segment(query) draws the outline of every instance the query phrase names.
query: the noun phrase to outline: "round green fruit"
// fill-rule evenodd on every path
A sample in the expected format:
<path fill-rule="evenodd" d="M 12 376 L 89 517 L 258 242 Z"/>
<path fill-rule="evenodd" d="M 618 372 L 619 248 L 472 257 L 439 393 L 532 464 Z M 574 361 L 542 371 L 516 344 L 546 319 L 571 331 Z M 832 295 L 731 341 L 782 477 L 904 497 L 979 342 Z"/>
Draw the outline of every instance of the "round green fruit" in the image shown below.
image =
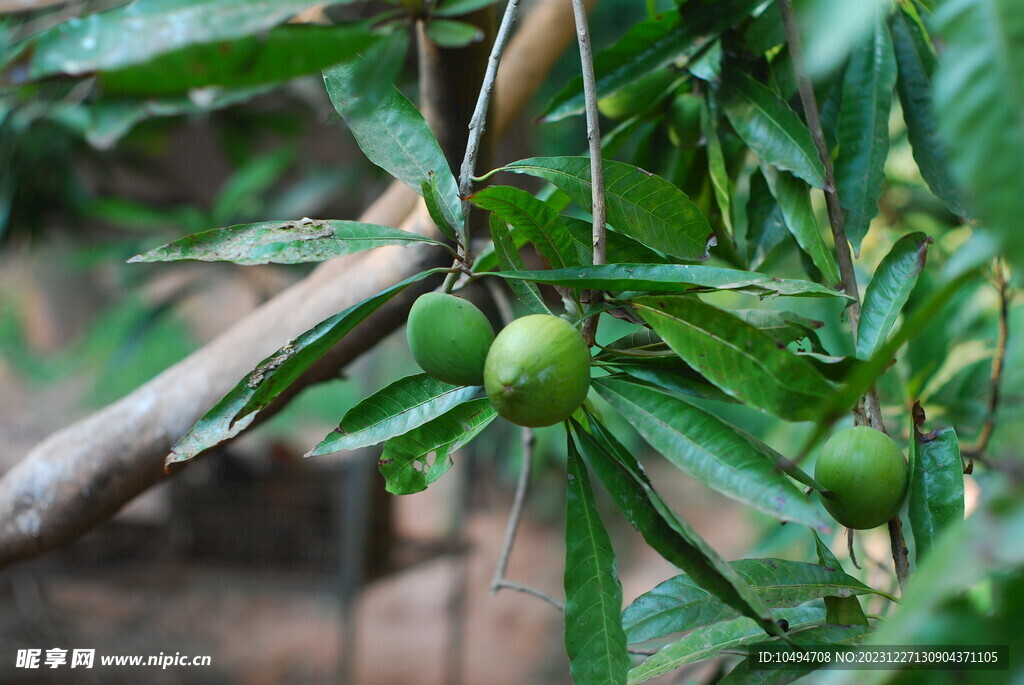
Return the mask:
<path fill-rule="evenodd" d="M 840 431 L 831 437 L 824 446 L 815 466 L 815 479 L 825 488 L 835 494 L 835 498 L 821 496 L 826 510 L 841 524 L 852 529 L 870 529 L 885 523 L 897 514 L 905 496 L 908 478 L 908 465 L 897 444 L 884 433 L 864 425 Z"/>
<path fill-rule="evenodd" d="M 569 323 L 555 316 L 541 314 L 525 316 L 514 321 L 499 332 L 487 356 L 484 371 L 484 383 L 489 400 L 499 415 L 518 425 L 534 427 L 549 426 L 568 418 L 586 398 L 590 384 L 590 354 L 581 334 Z"/>
<path fill-rule="evenodd" d="M 420 296 L 410 310 L 407 326 L 407 334 L 410 350 L 418 365 L 429 375 L 441 381 L 457 385 L 482 385 L 484 363 L 495 336 L 487 317 L 473 304 L 453 295 L 434 292 Z"/>

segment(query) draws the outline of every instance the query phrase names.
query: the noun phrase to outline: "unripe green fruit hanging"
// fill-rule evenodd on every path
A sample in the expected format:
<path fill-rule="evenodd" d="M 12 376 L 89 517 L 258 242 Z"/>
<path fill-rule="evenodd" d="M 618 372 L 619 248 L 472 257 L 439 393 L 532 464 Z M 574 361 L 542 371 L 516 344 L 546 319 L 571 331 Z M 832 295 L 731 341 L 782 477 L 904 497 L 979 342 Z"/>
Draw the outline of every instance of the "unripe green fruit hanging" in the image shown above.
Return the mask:
<path fill-rule="evenodd" d="M 884 433 L 862 425 L 841 431 L 831 437 L 824 446 L 815 467 L 815 479 L 824 487 L 834 493 L 835 500 L 822 495 L 822 501 L 827 511 L 842 525 L 856 529 L 870 529 L 885 523 L 898 513 L 906 493 L 908 478 L 908 465 L 897 444 Z"/>
<path fill-rule="evenodd" d="M 586 398 L 590 383 L 590 354 L 581 334 L 569 323 L 555 316 L 540 314 L 519 318 L 500 331 L 487 356 L 484 371 L 484 382 L 489 400 L 499 414 L 508 420 L 519 425 L 535 427 L 552 425 L 568 418 Z"/>
<path fill-rule="evenodd" d="M 424 372 L 441 381 L 457 385 L 482 385 L 484 362 L 494 337 L 493 329 L 485 315 L 473 304 L 453 295 L 440 293 L 427 293 L 417 299 L 409 313 L 407 328 L 408 343 L 414 359 Z"/>

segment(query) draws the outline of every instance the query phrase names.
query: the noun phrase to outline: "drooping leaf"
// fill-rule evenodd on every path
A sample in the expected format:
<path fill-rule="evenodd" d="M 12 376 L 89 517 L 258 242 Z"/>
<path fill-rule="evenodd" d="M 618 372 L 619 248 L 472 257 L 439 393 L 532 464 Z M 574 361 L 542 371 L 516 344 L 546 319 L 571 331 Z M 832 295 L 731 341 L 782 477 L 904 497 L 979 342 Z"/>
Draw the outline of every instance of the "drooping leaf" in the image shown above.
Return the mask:
<path fill-rule="evenodd" d="M 493 212 L 489 220 L 494 249 L 500 268 L 505 269 L 524 269 L 524 264 L 504 219 Z M 519 299 L 533 314 L 551 314 L 537 287 L 532 283 L 516 279 L 508 279 L 509 286 Z"/>
<path fill-rule="evenodd" d="M 564 577 L 565 595 L 565 643 L 574 682 L 580 685 L 623 685 L 630 664 L 621 622 L 622 590 L 615 569 L 615 557 L 611 542 L 599 516 L 586 468 L 570 436 L 568 441 L 566 532 L 566 559 Z"/>
<path fill-rule="evenodd" d="M 446 413 L 406 433 L 388 440 L 379 462 L 379 470 L 386 480 L 386 491 L 399 495 L 410 494 L 424 490 L 450 469 L 452 462 L 449 455 L 471 441 L 497 416 L 486 397 L 456 406 Z"/>
<path fill-rule="evenodd" d="M 925 264 L 928 246 L 933 240 L 922 233 L 918 232 L 903 236 L 892 248 L 875 271 L 865 293 L 857 330 L 857 356 L 862 359 L 869 359 L 884 341 L 910 295 Z"/>
<path fill-rule="evenodd" d="M 766 180 L 759 169 L 755 169 L 750 178 L 749 194 L 746 209 L 747 216 L 746 245 L 746 255 L 751 269 L 759 268 L 771 252 L 775 248 L 786 239 L 788 231 L 781 207 L 772 195 Z"/>
<path fill-rule="evenodd" d="M 939 134 L 932 89 L 932 75 L 935 71 L 937 59 L 926 29 L 918 16 L 901 3 L 893 14 L 891 21 L 892 35 L 898 70 L 897 89 L 914 158 L 923 178 L 933 193 L 958 215 L 967 217 L 967 211 L 961 191 L 953 181 L 950 171 L 946 146 Z"/>
<path fill-rule="evenodd" d="M 646 542 L 672 564 L 684 569 L 703 588 L 739 613 L 748 617 L 770 634 L 780 633 L 765 604 L 744 579 L 704 540 L 662 500 L 636 460 L 592 414 L 588 412 L 589 428 L 584 432 L 577 423 L 572 426 L 582 452 L 631 525 L 642 534 Z"/>
<path fill-rule="evenodd" d="M 309 0 L 148 0 L 69 20 L 32 37 L 33 48 L 29 71 L 30 79 L 58 73 L 77 75 L 95 71 L 110 70 L 144 62 L 159 55 L 188 46 L 243 37 L 272 27 L 309 6 Z M 345 3 L 352 0 L 329 0 L 329 4 Z"/>
<path fill-rule="evenodd" d="M 701 130 L 706 142 L 709 175 L 717 204 L 721 213 L 723 224 L 731 237 L 733 229 L 732 220 L 731 199 L 733 192 L 732 184 L 728 172 L 717 127 L 717 117 L 713 115 L 706 98 L 701 109 L 700 118 Z"/>
<path fill-rule="evenodd" d="M 712 231 L 706 219 L 684 193 L 665 179 L 628 164 L 605 159 L 604 166 L 608 223 L 618 231 L 662 253 L 682 259 L 698 261 L 707 259 L 709 245 L 714 244 Z M 587 212 L 592 210 L 592 196 L 589 157 L 550 157 L 525 159 L 506 166 L 500 170 L 531 175 L 550 181 Z"/>
<path fill-rule="evenodd" d="M 732 290 L 760 296 L 829 297 L 846 298 L 844 294 L 809 281 L 775 278 L 756 273 L 725 268 L 696 265 L 662 264 L 662 265 L 619 263 L 575 268 L 537 271 L 521 271 L 493 274 L 502 278 L 526 280 L 556 285 L 614 291 L 641 291 L 675 293 L 692 293 L 719 290 Z"/>
<path fill-rule="evenodd" d="M 820 405 L 834 396 L 835 388 L 810 363 L 786 348 L 778 346 L 772 338 L 734 316 L 691 297 L 667 296 L 650 296 L 633 300 L 633 308 L 687 363 L 723 390 L 750 405 L 789 420 L 813 420 L 818 414 Z"/>
<path fill-rule="evenodd" d="M 1024 71 L 1024 15 L 1017 0 L 944 0 L 934 14 L 934 25 L 945 47 L 934 78 L 934 104 L 942 136 L 946 143 L 953 175 L 966 191 L 971 212 L 1003 239 L 1019 265 L 1024 254 L 1024 241 L 1020 237 L 1019 222 L 1024 213 L 1024 193 L 1020 193 L 1020 181 L 1024 176 L 1024 85 L 1020 76 Z"/>
<path fill-rule="evenodd" d="M 670 393 L 623 379 L 605 377 L 593 379 L 592 384 L 596 391 L 627 419 L 646 441 L 674 465 L 714 490 L 776 518 L 798 522 L 823 530 L 828 527 L 817 508 L 810 503 L 783 473 L 776 462 L 776 455 L 767 453 L 763 446 L 736 428 Z"/>
<path fill-rule="evenodd" d="M 443 270 L 439 269 L 417 274 L 327 319 L 278 350 L 266 359 L 244 378 L 182 437 L 173 445 L 166 461 L 167 466 L 189 460 L 201 453 L 237 435 L 251 424 L 260 410 L 266 407 L 282 392 L 290 386 L 324 354 L 383 304 L 409 286 Z"/>
<path fill-rule="evenodd" d="M 636 643 L 739 617 L 738 613 L 704 590 L 687 574 L 681 574 L 663 582 L 635 600 L 623 611 L 623 624 L 629 643 Z M 830 596 L 845 597 L 876 592 L 871 588 L 841 571 L 816 564 L 775 559 L 741 559 L 730 564 L 754 588 L 768 607 L 794 607 L 814 599 Z"/>
<path fill-rule="evenodd" d="M 762 172 L 770 190 L 778 204 L 787 228 L 803 251 L 809 256 L 822 275 L 827 284 L 839 284 L 841 280 L 833 250 L 826 242 L 816 220 L 810 199 L 809 189 L 804 182 L 786 172 L 780 172 L 768 165 L 762 165 Z"/>
<path fill-rule="evenodd" d="M 307 456 L 317 456 L 374 445 L 407 432 L 441 416 L 457 406 L 478 398 L 484 393 L 481 386 L 456 386 L 441 382 L 425 374 L 418 374 L 400 379 L 361 401 L 346 413 L 338 427 L 321 441 Z"/>
<path fill-rule="evenodd" d="M 733 127 L 746 144 L 764 161 L 777 168 L 789 171 L 815 187 L 822 188 L 825 184 L 824 168 L 807 127 L 789 105 L 770 89 L 736 67 L 731 65 L 724 70 L 719 96 L 722 108 Z"/>
<path fill-rule="evenodd" d="M 288 264 L 318 262 L 386 245 L 442 244 L 428 238 L 392 227 L 340 220 L 303 220 L 287 222 L 265 222 L 227 227 L 191 235 L 132 258 L 129 262 L 146 262 L 188 260 L 209 261 L 225 261 L 248 265 L 273 263 Z"/>
<path fill-rule="evenodd" d="M 378 86 L 364 90 L 364 80 L 372 76 L 361 60 L 337 65 L 324 71 L 325 84 L 334 107 L 347 123 L 360 148 L 370 161 L 379 166 L 419 194 L 423 192 L 423 184 L 436 182 L 438 193 L 437 202 L 449 226 L 462 227 L 464 223 L 457 183 L 440 147 L 422 116 L 413 103 L 393 86 L 386 87 L 383 94 L 373 95 L 375 101 L 372 107 L 365 102 L 366 92 L 373 92 Z M 435 181 L 431 181 L 430 172 L 434 174 Z"/>
<path fill-rule="evenodd" d="M 674 10 L 662 13 L 633 25 L 619 41 L 594 56 L 597 97 L 605 97 L 642 76 L 675 62 L 684 61 L 712 42 L 724 30 L 752 12 L 759 3 L 755 0 L 722 0 L 712 4 L 691 0 Z M 543 121 L 556 121 L 566 117 L 582 113 L 584 109 L 582 77 L 574 77 L 548 104 L 542 116 Z"/>
<path fill-rule="evenodd" d="M 307 25 L 285 25 L 260 36 L 248 36 L 233 40 L 189 46 L 160 56 L 141 64 L 102 73 L 99 79 L 105 93 L 155 95 L 185 93 L 191 89 L 211 87 L 247 88 L 265 84 L 280 83 L 299 76 L 317 73 L 327 67 L 350 59 L 383 40 L 385 36 L 372 32 L 365 24 L 330 27 Z"/>
<path fill-rule="evenodd" d="M 685 665 L 709 659 L 728 650 L 735 650 L 764 641 L 764 634 L 753 621 L 747 618 L 739 618 L 698 628 L 677 641 L 670 643 L 629 672 L 629 685 L 633 685 L 670 672 Z M 799 607 L 774 611 L 773 616 L 787 621 L 792 631 L 818 624 L 822 620 L 824 611 L 817 607 Z"/>
<path fill-rule="evenodd" d="M 889 151 L 889 119 L 897 71 L 895 57 L 884 10 L 879 9 L 870 33 L 854 51 L 844 72 L 842 101 L 839 118 L 839 155 L 834 166 L 838 195 L 844 214 L 845 234 L 857 253 L 873 219 L 877 214 L 885 175 L 884 167 Z"/>
<path fill-rule="evenodd" d="M 577 254 L 572 237 L 565 228 L 557 211 L 528 192 L 509 186 L 492 186 L 475 193 L 471 198 L 473 203 L 500 216 L 517 231 L 522 232 L 551 268 L 559 269 L 578 265 Z"/>
<path fill-rule="evenodd" d="M 439 19 L 429 21 L 425 25 L 425 34 L 438 45 L 444 48 L 461 48 L 484 39 L 484 32 L 478 27 L 464 22 Z"/>
<path fill-rule="evenodd" d="M 957 436 L 954 427 L 947 427 L 928 433 L 921 433 L 916 425 L 914 431 L 914 462 L 911 476 L 908 514 L 913 531 L 918 565 L 926 557 L 943 531 L 950 525 L 964 519 L 964 490 L 963 469 Z"/>
<path fill-rule="evenodd" d="M 431 170 L 428 174 L 428 180 L 424 181 L 421 187 L 425 205 L 432 220 L 441 233 L 457 244 L 461 242 L 459 237 L 463 232 L 463 226 L 451 226 L 445 213 L 437 183 L 437 175 Z"/>

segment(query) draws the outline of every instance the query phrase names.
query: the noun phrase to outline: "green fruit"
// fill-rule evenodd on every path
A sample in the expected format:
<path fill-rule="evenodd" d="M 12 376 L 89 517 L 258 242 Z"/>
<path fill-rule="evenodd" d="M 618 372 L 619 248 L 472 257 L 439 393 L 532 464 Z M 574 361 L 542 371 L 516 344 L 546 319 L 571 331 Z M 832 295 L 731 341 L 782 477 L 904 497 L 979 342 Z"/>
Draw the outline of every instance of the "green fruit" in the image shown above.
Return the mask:
<path fill-rule="evenodd" d="M 427 374 L 441 381 L 457 385 L 482 385 L 484 362 L 494 337 L 493 329 L 485 315 L 474 304 L 453 295 L 433 292 L 420 296 L 413 305 L 408 316 L 407 333 L 409 347 L 416 362 Z"/>
<path fill-rule="evenodd" d="M 590 384 L 590 355 L 587 346 L 579 332 L 570 324 L 556 316 L 540 314 L 526 316 L 514 321 L 499 332 L 487 356 L 484 371 L 484 383 L 489 400 L 499 415 L 518 425 L 536 427 L 552 425 L 569 417 L 586 398 Z"/>
<path fill-rule="evenodd" d="M 835 494 L 835 499 L 823 496 L 822 501 L 827 511 L 841 524 L 852 529 L 870 529 L 885 523 L 897 514 L 905 496 L 908 478 L 908 465 L 897 444 L 884 433 L 865 426 L 840 431 L 831 437 L 824 446 L 815 466 L 815 479 L 825 488 Z"/>

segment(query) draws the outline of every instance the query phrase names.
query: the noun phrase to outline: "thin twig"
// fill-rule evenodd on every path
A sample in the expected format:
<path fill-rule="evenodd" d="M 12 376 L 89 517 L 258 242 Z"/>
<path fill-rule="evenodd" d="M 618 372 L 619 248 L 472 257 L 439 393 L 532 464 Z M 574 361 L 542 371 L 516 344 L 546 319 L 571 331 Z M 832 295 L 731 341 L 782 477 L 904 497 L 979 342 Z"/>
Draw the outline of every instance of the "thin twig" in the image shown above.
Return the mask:
<path fill-rule="evenodd" d="M 502 589 L 512 589 L 535 596 L 549 603 L 560 611 L 564 609 L 562 603 L 545 593 L 530 586 L 505 578 L 505 574 L 518 529 L 523 513 L 531 475 L 535 436 L 531 428 L 523 427 L 521 431 L 522 445 L 522 464 L 498 562 L 493 575 L 490 588 L 493 595 Z"/>
<path fill-rule="evenodd" d="M 850 246 L 847 241 L 831 158 L 824 135 L 812 83 L 804 67 L 801 40 L 791 0 L 780 0 L 779 4 L 789 48 L 792 66 L 809 130 L 825 171 L 826 185 L 824 191 L 829 221 L 835 245 L 836 256 L 844 290 L 853 300 L 849 307 L 851 329 L 854 345 L 857 340 L 860 311 L 859 294 Z M 885 432 L 877 390 L 873 385 L 858 404 L 854 412 L 858 424 L 866 424 L 880 431 Z M 890 537 L 894 563 L 901 587 L 909 571 L 909 562 L 906 555 L 907 546 L 902 536 L 902 526 L 897 515 L 889 524 Z"/>
<path fill-rule="evenodd" d="M 853 566 L 859 570 L 862 569 L 857 560 L 854 547 L 855 530 L 851 528 L 847 528 L 846 531 L 847 546 L 849 555 Z"/>
<path fill-rule="evenodd" d="M 1001 383 L 1009 332 L 1008 322 L 1009 310 L 1009 287 L 1002 263 L 998 258 L 993 265 L 994 281 L 998 291 L 1000 306 L 998 325 L 998 335 L 990 375 L 990 391 L 987 416 L 974 443 L 964 448 L 963 454 L 969 457 L 968 469 L 973 470 L 973 461 L 984 454 L 995 427 L 995 415 L 998 409 L 1001 393 Z"/>
<path fill-rule="evenodd" d="M 583 0 L 572 0 L 580 54 L 588 138 L 591 163 L 592 206 L 593 228 L 592 235 L 593 265 L 602 265 L 606 263 L 606 220 L 605 187 L 601 149 L 601 139 L 593 58 L 585 6 Z M 594 343 L 599 317 L 591 317 L 584 322 L 583 334 L 589 345 Z M 584 297 L 584 301 L 589 304 L 592 295 L 589 291 Z"/>

